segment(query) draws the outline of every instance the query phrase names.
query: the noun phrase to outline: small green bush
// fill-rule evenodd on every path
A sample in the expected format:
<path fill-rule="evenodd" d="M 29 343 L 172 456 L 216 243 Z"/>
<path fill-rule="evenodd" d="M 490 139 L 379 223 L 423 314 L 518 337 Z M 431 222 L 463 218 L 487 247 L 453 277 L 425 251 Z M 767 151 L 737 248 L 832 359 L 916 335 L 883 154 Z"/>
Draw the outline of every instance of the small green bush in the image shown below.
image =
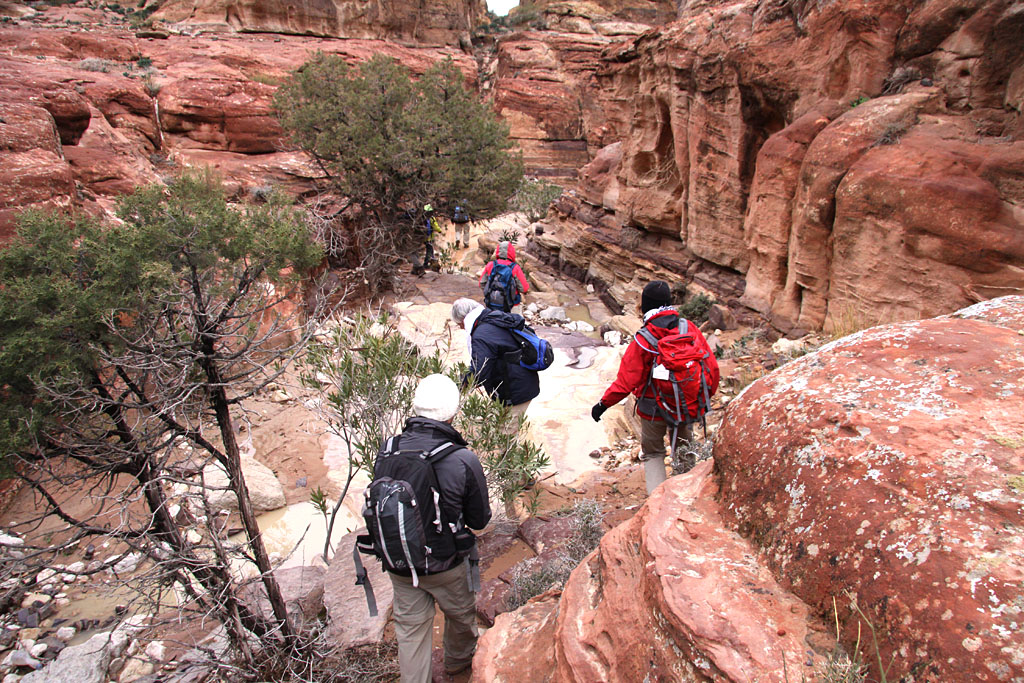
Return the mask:
<path fill-rule="evenodd" d="M 699 324 L 705 322 L 708 318 L 708 311 L 715 302 L 713 298 L 705 294 L 701 293 L 691 297 L 682 305 L 679 308 L 679 315 L 695 323 Z"/>

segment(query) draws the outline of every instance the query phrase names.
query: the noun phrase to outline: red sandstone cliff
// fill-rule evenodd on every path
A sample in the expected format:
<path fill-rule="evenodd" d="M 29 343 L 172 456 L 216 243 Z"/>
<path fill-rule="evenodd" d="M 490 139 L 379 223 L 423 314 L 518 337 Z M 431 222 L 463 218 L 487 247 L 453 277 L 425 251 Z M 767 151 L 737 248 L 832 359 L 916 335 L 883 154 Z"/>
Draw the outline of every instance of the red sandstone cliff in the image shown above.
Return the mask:
<path fill-rule="evenodd" d="M 741 302 L 770 317 L 779 328 L 828 329 L 848 315 L 874 321 L 929 317 L 986 298 L 1024 290 L 1024 116 L 1024 16 L 1010 0 L 979 1 L 801 3 L 748 1 L 691 3 L 671 26 L 605 48 L 592 96 L 621 145 L 581 171 L 580 198 L 607 211 L 579 210 L 572 200 L 551 218 L 556 236 L 543 244 L 561 263 L 605 286 L 620 304 L 631 304 L 645 278 L 662 274 L 687 282 L 691 267 L 715 272 L 700 283 L 727 298 L 737 279 L 744 281 Z M 638 268 L 620 269 L 614 264 L 619 252 L 632 252 L 638 244 L 645 248 Z"/>
<path fill-rule="evenodd" d="M 831 622 L 836 605 L 845 647 L 860 646 L 865 663 L 891 662 L 887 680 L 942 681 L 1014 681 L 1024 676 L 1024 541 L 1019 531 L 1024 520 L 1024 414 L 1019 410 L 1024 380 L 1024 296 L 983 303 L 948 317 L 878 327 L 846 338 L 790 363 L 751 385 L 729 405 L 714 446 L 714 460 L 662 484 L 632 519 L 609 532 L 596 550 L 573 572 L 562 594 L 538 597 L 516 612 L 499 616 L 483 638 L 474 663 L 474 681 L 777 681 L 810 680 L 828 636 L 815 616 Z"/>

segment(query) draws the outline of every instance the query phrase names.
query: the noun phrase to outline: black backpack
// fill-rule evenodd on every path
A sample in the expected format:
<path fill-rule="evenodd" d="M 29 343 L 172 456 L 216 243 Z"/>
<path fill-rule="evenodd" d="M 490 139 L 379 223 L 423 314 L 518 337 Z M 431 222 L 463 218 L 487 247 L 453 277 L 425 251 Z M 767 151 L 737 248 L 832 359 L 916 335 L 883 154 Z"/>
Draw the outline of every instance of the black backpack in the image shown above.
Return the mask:
<path fill-rule="evenodd" d="M 453 215 L 452 222 L 457 223 L 466 223 L 470 220 L 468 215 L 461 206 L 456 206 Z"/>
<path fill-rule="evenodd" d="M 366 489 L 363 516 L 369 533 L 357 536 L 353 555 L 356 565 L 357 585 L 363 585 L 366 592 L 371 616 L 376 616 L 376 607 L 369 581 L 359 557 L 359 552 L 377 557 L 387 570 L 411 574 L 414 586 L 418 586 L 418 575 L 432 573 L 454 556 L 475 548 L 472 534 L 461 525 L 461 520 L 447 520 L 440 503 L 440 488 L 434 466 L 439 461 L 464 447 L 448 441 L 428 451 L 418 449 L 400 450 L 400 435 L 387 440 L 378 455 L 374 467 L 374 479 Z M 470 585 L 476 591 L 479 584 L 478 574 L 470 573 Z M 469 572 L 476 570 L 475 551 L 467 568 Z"/>

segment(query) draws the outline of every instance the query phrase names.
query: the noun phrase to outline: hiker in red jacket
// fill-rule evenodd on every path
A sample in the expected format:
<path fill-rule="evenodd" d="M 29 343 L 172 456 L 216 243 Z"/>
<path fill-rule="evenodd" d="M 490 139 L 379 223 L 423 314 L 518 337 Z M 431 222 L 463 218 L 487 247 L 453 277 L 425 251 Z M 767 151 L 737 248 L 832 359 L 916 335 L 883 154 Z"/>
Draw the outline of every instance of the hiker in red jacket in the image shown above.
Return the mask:
<path fill-rule="evenodd" d="M 481 273 L 479 283 L 483 291 L 485 305 L 490 309 L 511 312 L 512 308 L 520 303 L 523 295 L 529 291 L 529 286 L 524 272 L 516 261 L 515 245 L 508 241 L 502 241 L 497 245 L 492 262 L 488 262 Z"/>
<path fill-rule="evenodd" d="M 703 336 L 693 323 L 681 318 L 671 304 L 671 292 L 666 282 L 653 280 L 644 288 L 641 298 L 641 309 L 644 325 L 628 346 L 624 354 L 615 380 L 592 410 L 592 418 L 598 422 L 603 413 L 631 393 L 636 397 L 636 411 L 641 423 L 641 458 L 644 463 L 647 494 L 651 493 L 655 487 L 666 479 L 665 458 L 665 438 L 672 433 L 664 418 L 665 410 L 658 405 L 658 392 L 651 378 L 662 379 L 655 372 L 657 353 L 652 348 L 655 344 L 645 338 L 644 329 L 653 340 L 662 340 L 683 330 L 692 337 L 692 346 L 702 353 L 705 383 L 691 393 L 685 420 L 677 426 L 675 442 L 671 443 L 670 455 L 680 441 L 692 439 L 692 420 L 700 418 L 709 406 L 709 399 L 717 389 L 719 377 L 718 365 Z"/>

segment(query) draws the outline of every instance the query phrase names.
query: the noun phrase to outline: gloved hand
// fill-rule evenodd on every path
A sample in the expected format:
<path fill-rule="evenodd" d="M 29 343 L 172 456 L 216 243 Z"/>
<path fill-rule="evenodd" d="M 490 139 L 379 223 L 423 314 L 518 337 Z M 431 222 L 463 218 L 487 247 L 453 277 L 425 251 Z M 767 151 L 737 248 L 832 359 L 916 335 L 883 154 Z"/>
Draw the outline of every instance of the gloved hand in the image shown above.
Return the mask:
<path fill-rule="evenodd" d="M 595 422 L 599 422 L 603 413 L 609 408 L 600 401 L 592 407 L 591 415 Z"/>

